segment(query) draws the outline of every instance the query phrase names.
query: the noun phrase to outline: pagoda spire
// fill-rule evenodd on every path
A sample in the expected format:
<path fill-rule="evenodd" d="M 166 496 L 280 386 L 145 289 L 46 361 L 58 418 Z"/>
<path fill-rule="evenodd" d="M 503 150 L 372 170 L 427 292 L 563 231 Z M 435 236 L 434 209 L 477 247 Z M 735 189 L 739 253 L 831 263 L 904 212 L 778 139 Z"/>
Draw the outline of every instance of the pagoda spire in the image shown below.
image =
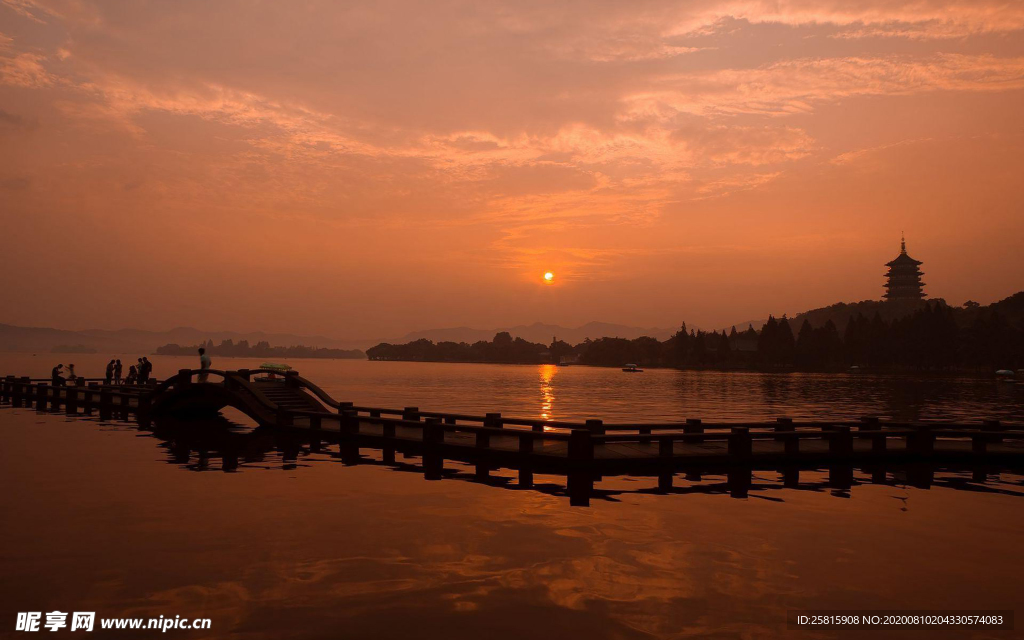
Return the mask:
<path fill-rule="evenodd" d="M 896 258 L 885 265 L 890 268 L 886 274 L 886 279 L 884 299 L 893 300 L 919 300 L 925 297 L 923 290 L 924 284 L 921 280 L 922 273 L 920 269 L 921 261 L 915 260 L 908 255 L 906 249 L 905 234 L 901 233 L 901 252 Z"/>

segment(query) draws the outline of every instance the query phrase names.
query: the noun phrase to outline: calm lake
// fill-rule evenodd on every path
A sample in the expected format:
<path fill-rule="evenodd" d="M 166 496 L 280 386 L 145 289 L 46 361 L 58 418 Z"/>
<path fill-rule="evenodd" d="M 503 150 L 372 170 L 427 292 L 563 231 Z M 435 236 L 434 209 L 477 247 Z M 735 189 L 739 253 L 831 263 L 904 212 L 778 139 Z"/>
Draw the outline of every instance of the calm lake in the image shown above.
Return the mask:
<path fill-rule="evenodd" d="M 905 420 L 961 420 L 998 419 L 1024 423 L 1024 384 L 987 378 L 955 377 L 918 377 L 860 374 L 770 374 L 734 372 L 703 372 L 650 369 L 633 375 L 616 369 L 578 366 L 387 362 L 356 360 L 295 360 L 290 362 L 303 376 L 318 384 L 335 398 L 364 406 L 398 407 L 417 406 L 422 410 L 475 413 L 500 412 L 506 416 L 550 419 L 660 422 L 699 418 L 709 421 L 765 420 L 780 417 L 850 420 L 866 415 Z M 13 374 L 48 378 L 55 363 L 74 363 L 79 376 L 101 377 L 108 357 L 93 355 L 47 354 L 0 354 L 0 375 Z M 198 358 L 154 356 L 154 376 L 162 380 L 183 368 L 198 368 Z M 214 369 L 256 368 L 263 360 L 214 357 Z M 121 357 L 125 373 L 137 356 Z"/>
<path fill-rule="evenodd" d="M 135 424 L 0 407 L 4 444 L 0 449 L 0 581 L 1 635 L 11 635 L 17 611 L 95 611 L 98 616 L 211 618 L 211 631 L 105 632 L 112 637 L 267 638 L 785 638 L 798 637 L 987 638 L 1020 637 L 1020 632 L 952 629 L 812 633 L 786 630 L 786 612 L 798 609 L 1017 609 L 1024 591 L 1020 548 L 1024 523 L 1024 475 L 993 468 L 980 480 L 968 470 L 937 470 L 927 489 L 894 469 L 880 485 L 857 469 L 850 490 L 829 489 L 827 470 L 803 472 L 798 489 L 786 489 L 775 472 L 755 472 L 749 498 L 731 499 L 720 475 L 692 482 L 679 475 L 672 494 L 653 493 L 650 478 L 605 478 L 589 508 L 572 508 L 558 490 L 519 490 L 499 472 L 491 483 L 472 482 L 472 469 L 453 466 L 454 477 L 427 482 L 420 473 L 372 464 L 344 465 L 335 447 L 285 446 L 274 436 L 226 421 L 138 430 Z M 299 360 L 290 363 L 337 398 L 362 404 L 553 418 L 662 421 L 689 417 L 735 421 L 778 417 L 847 419 L 867 414 L 906 419 L 999 419 L 1024 422 L 1024 386 L 994 380 L 649 371 L 639 374 L 592 368 Z M 98 376 L 106 359 L 94 356 L 0 354 L 0 374 L 46 376 L 55 362 L 75 362 L 79 375 Z M 196 363 L 191 358 L 153 358 L 159 379 Z M 215 358 L 215 368 L 255 367 L 259 361 Z"/>

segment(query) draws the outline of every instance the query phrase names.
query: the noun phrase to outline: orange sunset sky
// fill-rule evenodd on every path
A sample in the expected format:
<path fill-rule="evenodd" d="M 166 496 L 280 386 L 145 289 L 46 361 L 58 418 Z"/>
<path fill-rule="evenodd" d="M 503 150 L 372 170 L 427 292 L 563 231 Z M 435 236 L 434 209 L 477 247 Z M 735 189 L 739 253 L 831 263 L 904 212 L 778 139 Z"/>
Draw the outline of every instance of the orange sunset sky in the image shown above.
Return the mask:
<path fill-rule="evenodd" d="M 587 1 L 174 2 L 1 0 L 0 16 L 0 245 L 5 272 L 0 322 L 64 328 L 202 328 L 319 333 L 335 337 L 390 337 L 437 326 L 496 327 L 538 321 L 574 325 L 596 320 L 664 328 L 686 322 L 709 329 L 828 304 L 881 297 L 885 262 L 896 256 L 903 230 L 912 256 L 924 262 L 926 293 L 958 305 L 970 298 L 987 304 L 1024 288 L 1024 3 L 989 0 L 801 0 Z"/>

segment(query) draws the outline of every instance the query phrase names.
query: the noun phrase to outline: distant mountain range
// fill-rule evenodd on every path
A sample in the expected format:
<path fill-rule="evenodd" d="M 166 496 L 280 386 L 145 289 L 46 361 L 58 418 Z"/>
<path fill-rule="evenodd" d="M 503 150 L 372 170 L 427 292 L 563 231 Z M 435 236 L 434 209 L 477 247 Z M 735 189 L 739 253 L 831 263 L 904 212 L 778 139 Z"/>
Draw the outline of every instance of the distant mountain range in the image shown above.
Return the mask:
<path fill-rule="evenodd" d="M 646 336 L 664 340 L 673 335 L 677 329 L 643 328 L 609 323 L 591 322 L 576 328 L 570 328 L 538 322 L 530 325 L 519 325 L 507 328 L 485 329 L 477 329 L 466 327 L 445 328 L 417 331 L 387 342 L 402 344 L 422 339 L 427 339 L 436 342 L 444 341 L 473 343 L 479 341 L 491 341 L 498 332 L 505 332 L 533 343 L 549 344 L 555 338 L 573 344 L 581 343 L 588 338 L 616 337 L 630 339 Z"/>
<path fill-rule="evenodd" d="M 220 331 L 209 331 L 186 327 L 180 327 L 165 331 L 149 331 L 134 329 L 108 330 L 87 330 L 73 331 L 48 328 L 34 328 L 0 324 L 0 351 L 35 352 L 50 352 L 55 350 L 63 352 L 88 350 L 100 353 L 121 354 L 152 354 L 158 347 L 168 344 L 191 345 L 211 340 L 217 343 L 227 339 L 235 341 L 246 340 L 253 344 L 265 340 L 274 346 L 294 346 L 299 345 L 342 349 L 363 348 L 374 341 L 337 340 L 323 336 L 308 336 L 280 333 Z"/>
<path fill-rule="evenodd" d="M 491 341 L 496 333 L 504 331 L 532 342 L 549 343 L 553 337 L 575 344 L 587 338 L 613 337 L 634 338 L 646 335 L 663 340 L 673 334 L 675 330 L 661 329 L 647 329 L 607 323 L 592 322 L 577 328 L 538 323 L 498 329 L 444 328 L 414 332 L 395 339 L 343 339 L 282 333 L 219 331 L 202 330 L 190 327 L 179 327 L 166 331 L 150 331 L 135 329 L 107 330 L 65 330 L 0 324 L 0 351 L 44 353 L 53 352 L 91 352 L 117 354 L 151 354 L 159 347 L 167 344 L 192 345 L 212 340 L 216 343 L 229 339 L 234 341 L 247 340 L 252 344 L 264 340 L 276 347 L 303 346 L 339 349 L 365 349 L 381 342 L 404 343 L 423 338 L 435 341 L 475 342 L 479 340 Z"/>
<path fill-rule="evenodd" d="M 180 327 L 165 331 L 148 331 L 135 329 L 70 331 L 48 328 L 34 328 L 0 324 L 0 351 L 32 352 L 36 353 L 59 352 L 126 354 L 153 354 L 158 347 L 168 344 L 191 345 L 212 340 L 216 343 L 229 339 L 234 341 L 247 340 L 252 344 L 265 340 L 275 347 L 305 346 L 338 349 L 365 349 L 382 342 L 403 344 L 421 339 L 472 343 L 479 341 L 491 341 L 497 333 L 504 331 L 534 343 L 549 344 L 553 337 L 574 345 L 588 338 L 616 337 L 630 339 L 646 336 L 663 341 L 673 335 L 677 329 L 645 328 L 610 323 L 592 322 L 573 328 L 537 322 L 533 324 L 491 329 L 479 329 L 467 327 L 442 328 L 412 332 L 395 339 L 343 339 L 282 333 L 219 331 L 202 330 L 190 327 Z M 816 327 L 832 319 L 841 333 L 851 317 L 861 313 L 870 318 L 878 312 L 887 322 L 912 312 L 922 303 L 896 304 L 879 301 L 864 301 L 853 303 L 840 303 L 790 316 L 793 332 L 797 331 L 805 318 Z M 957 321 L 962 325 L 969 324 L 982 309 L 997 311 L 1011 324 L 1024 323 L 1024 291 L 987 306 L 971 305 L 956 310 Z M 741 332 L 751 323 L 758 331 L 764 324 L 763 320 L 735 324 Z M 941 299 L 930 299 L 926 302 L 945 304 Z"/>

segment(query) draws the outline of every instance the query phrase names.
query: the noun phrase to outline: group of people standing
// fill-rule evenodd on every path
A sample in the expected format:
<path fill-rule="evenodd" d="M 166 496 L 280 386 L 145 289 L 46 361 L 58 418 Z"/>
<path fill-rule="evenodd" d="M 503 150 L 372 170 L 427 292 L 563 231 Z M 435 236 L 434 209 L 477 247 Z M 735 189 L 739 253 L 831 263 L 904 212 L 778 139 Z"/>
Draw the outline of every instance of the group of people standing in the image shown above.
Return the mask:
<path fill-rule="evenodd" d="M 148 383 L 152 377 L 153 365 L 146 357 L 141 357 L 136 364 L 130 366 L 127 376 L 123 376 L 123 366 L 120 359 L 111 359 L 105 367 L 105 384 L 110 385 L 143 385 Z M 69 364 L 66 371 L 62 363 L 54 367 L 51 372 L 51 381 L 53 386 L 65 386 L 70 381 L 73 385 L 78 378 L 75 372 L 73 364 Z M 204 348 L 199 348 L 200 362 L 200 367 L 203 371 L 199 376 L 199 382 L 205 382 L 208 376 L 207 371 L 211 366 L 211 361 Z"/>
<path fill-rule="evenodd" d="M 122 378 L 123 370 L 123 366 L 120 359 L 113 359 L 106 365 L 105 376 L 106 384 L 147 384 L 151 378 L 153 366 L 147 357 L 140 357 L 136 365 L 130 365 L 127 377 Z"/>

